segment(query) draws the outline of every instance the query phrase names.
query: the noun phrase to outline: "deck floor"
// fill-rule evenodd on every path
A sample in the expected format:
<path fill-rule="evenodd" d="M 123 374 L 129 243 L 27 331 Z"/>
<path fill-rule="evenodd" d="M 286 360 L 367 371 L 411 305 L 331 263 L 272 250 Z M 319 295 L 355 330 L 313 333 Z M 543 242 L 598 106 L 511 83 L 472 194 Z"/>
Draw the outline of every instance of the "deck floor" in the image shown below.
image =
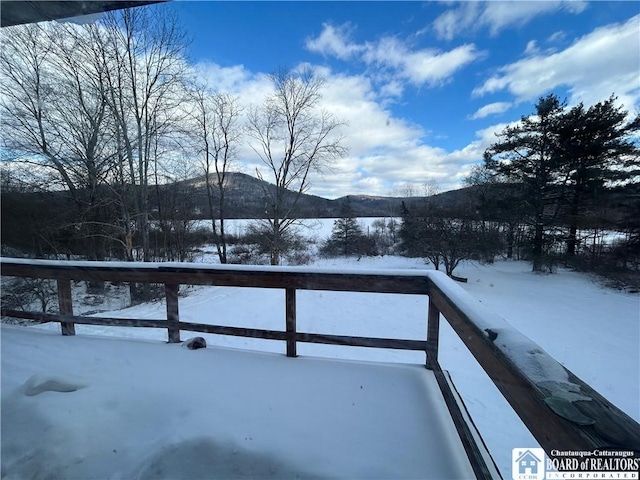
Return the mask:
<path fill-rule="evenodd" d="M 2 476 L 41 478 L 52 472 L 59 478 L 327 478 L 415 478 L 462 479 L 474 476 L 432 373 L 422 366 L 357 362 L 303 357 L 287 358 L 283 355 L 218 348 L 191 351 L 183 347 L 157 342 L 83 336 L 68 337 L 23 327 L 2 327 Z M 26 382 L 45 384 L 44 391 L 35 395 L 24 394 Z M 74 385 L 79 389 L 69 392 L 49 391 L 45 386 Z"/>

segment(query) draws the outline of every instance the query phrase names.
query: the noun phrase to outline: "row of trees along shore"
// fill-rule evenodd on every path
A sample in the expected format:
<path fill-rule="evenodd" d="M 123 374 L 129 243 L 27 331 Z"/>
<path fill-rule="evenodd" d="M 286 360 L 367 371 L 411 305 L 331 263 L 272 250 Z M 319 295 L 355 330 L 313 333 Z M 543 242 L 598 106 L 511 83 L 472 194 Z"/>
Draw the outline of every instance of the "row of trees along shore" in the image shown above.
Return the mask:
<path fill-rule="evenodd" d="M 281 70 L 270 76 L 272 92 L 261 105 L 251 105 L 230 94 L 209 89 L 186 59 L 187 37 L 173 14 L 163 4 L 109 12 L 95 24 L 81 25 L 54 22 L 2 28 L 3 47 L 0 56 L 0 110 L 3 134 L 3 191 L 33 192 L 34 202 L 39 202 L 38 191 L 58 192 L 64 209 L 43 204 L 43 223 L 33 230 L 32 248 L 37 255 L 78 255 L 95 261 L 114 257 L 129 260 L 186 260 L 189 253 L 184 247 L 193 204 L 183 180 L 204 175 L 213 236 L 220 262 L 227 263 L 225 189 L 240 148 L 251 147 L 263 166 L 255 173 L 276 187 L 264 187 L 266 219 L 259 229 L 269 242 L 271 264 L 280 264 L 282 241 L 296 221 L 295 208 L 301 194 L 308 189 L 310 175 L 346 152 L 339 132 L 341 123 L 319 107 L 324 80 L 307 71 Z"/>
<path fill-rule="evenodd" d="M 484 152 L 484 164 L 477 166 L 467 180 L 471 188 L 464 200 L 454 205 L 441 205 L 429 199 L 403 206 L 401 236 L 403 249 L 408 255 L 426 258 L 437 267 L 442 263 L 450 276 L 461 259 L 474 258 L 490 260 L 499 253 L 531 260 L 534 272 L 549 269 L 561 259 L 578 266 L 584 265 L 586 256 L 592 270 L 606 257 L 613 269 L 638 273 L 640 257 L 640 172 L 638 140 L 640 116 L 631 117 L 613 97 L 586 108 L 582 103 L 570 108 L 553 93 L 539 99 L 532 115 L 523 117 L 497 134 L 496 141 Z M 598 232 L 608 230 L 625 233 L 625 238 L 607 252 L 598 251 L 595 241 Z M 578 233 L 589 229 L 594 233 L 594 246 L 587 244 Z"/>

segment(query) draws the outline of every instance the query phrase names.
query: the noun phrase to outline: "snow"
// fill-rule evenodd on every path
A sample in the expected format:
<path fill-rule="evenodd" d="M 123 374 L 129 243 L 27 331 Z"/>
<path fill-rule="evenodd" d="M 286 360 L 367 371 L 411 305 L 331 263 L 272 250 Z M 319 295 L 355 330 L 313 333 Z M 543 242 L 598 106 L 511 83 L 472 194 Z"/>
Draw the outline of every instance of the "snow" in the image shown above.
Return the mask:
<path fill-rule="evenodd" d="M 183 402 L 199 402 L 198 391 L 208 395 L 215 386 L 212 382 L 216 367 L 230 368 L 229 354 L 260 355 L 262 364 L 280 368 L 275 359 L 286 361 L 285 366 L 321 362 L 320 357 L 376 362 L 399 362 L 411 372 L 410 364 L 424 365 L 424 353 L 309 344 L 298 344 L 299 359 L 286 359 L 284 342 L 206 335 L 208 349 L 193 351 L 157 343 L 166 341 L 167 330 L 77 325 L 75 338 L 59 336 L 59 325 L 44 325 L 28 329 L 2 328 L 3 476 L 7 447 L 4 421 L 19 411 L 32 416 L 37 405 L 51 431 L 48 443 L 56 445 L 55 434 L 66 439 L 75 426 L 88 444 L 82 465 L 90 463 L 91 448 L 107 452 L 116 426 L 91 416 L 128 419 L 132 426 L 125 429 L 130 438 L 124 443 L 133 456 L 127 461 L 118 447 L 118 465 L 127 465 L 116 478 L 152 478 L 151 468 L 170 469 L 177 465 L 198 477 L 173 451 L 193 459 L 193 450 L 223 455 L 240 445 L 239 455 L 250 455 L 257 470 L 273 455 L 256 457 L 258 450 L 244 451 L 249 446 L 240 432 L 228 441 L 212 439 L 196 428 L 199 420 L 206 417 L 213 400 L 208 399 L 206 413 L 196 408 L 187 417 L 198 435 L 186 435 L 175 423 Z M 504 261 L 492 265 L 462 264 L 455 273 L 470 280 L 450 291 L 481 328 L 496 329 L 498 344 L 517 345 L 511 356 L 527 363 L 528 373 L 549 389 L 556 388 L 570 400 L 575 393 L 555 359 L 636 420 L 640 422 L 640 296 L 607 289 L 583 275 L 561 269 L 554 275 L 532 274 L 528 263 Z M 413 339 L 426 339 L 427 298 L 413 295 L 301 291 L 297 293 L 298 331 Z M 441 321 L 440 364 L 448 370 L 505 479 L 511 476 L 511 449 L 538 445 L 447 323 Z M 284 330 L 284 291 L 269 289 L 217 287 L 181 288 L 180 317 L 183 321 Z M 306 271 L 390 273 L 398 270 L 423 275 L 425 265 L 417 259 L 389 257 L 320 260 Z M 291 391 L 289 374 L 254 377 L 249 368 L 239 392 L 261 398 L 268 394 L 282 402 Z M 80 386 L 85 376 L 90 379 L 88 386 L 71 393 L 45 392 L 29 398 L 20 392 L 29 378 L 35 374 Z M 112 317 L 167 318 L 164 302 L 157 302 L 108 313 Z M 340 471 L 312 470 L 313 460 L 305 456 L 301 461 L 273 467 L 283 476 L 294 471 L 309 475 L 354 477 Z M 83 397 L 95 402 L 95 406 L 79 404 L 71 417 L 62 406 L 65 400 L 58 400 L 59 409 L 46 410 L 39 402 L 67 396 Z M 415 423 L 400 434 L 394 429 L 393 440 L 404 448 L 412 449 Z M 103 351 L 93 334 L 138 339 L 132 347 L 138 356 L 124 352 L 134 342 L 111 339 Z M 94 355 L 75 361 L 71 353 L 60 347 L 67 340 L 90 352 Z M 175 368 L 164 375 L 151 348 L 159 348 Z M 218 357 L 221 362 L 186 363 L 190 358 Z M 400 399 L 386 399 L 394 405 L 394 415 L 404 412 Z M 306 456 L 304 442 L 293 442 L 292 450 Z M 366 429 L 361 437 L 345 437 L 358 444 L 371 433 Z M 261 425 L 274 436 L 281 425 Z M 301 431 L 312 432 L 318 423 L 302 424 Z M 303 377 L 294 393 L 310 388 Z M 374 462 L 382 455 L 378 451 L 363 456 Z M 40 444 L 26 448 L 32 453 L 45 447 Z M 385 384 L 380 394 L 397 390 Z M 385 477 L 383 469 L 368 476 Z M 163 418 L 150 427 L 154 414 Z M 246 422 L 237 422 L 234 427 L 242 431 Z M 334 434 L 341 440 L 344 434 L 340 429 L 327 436 Z M 85 433 L 100 428 L 101 436 Z M 181 351 L 184 358 L 165 352 Z M 246 349 L 242 352 L 231 351 L 229 347 Z M 312 402 L 317 392 L 311 390 L 309 397 Z M 55 412 L 66 424 L 57 423 Z M 281 383 L 288 379 L 290 391 Z M 183 331 L 183 339 L 194 335 Z M 126 370 L 114 367 L 125 363 Z M 165 393 L 167 383 L 173 387 Z"/>
<path fill-rule="evenodd" d="M 301 219 L 298 228 L 299 233 L 305 237 L 323 240 L 331 236 L 334 223 L 337 218 L 318 218 L 316 219 Z M 225 231 L 229 234 L 237 236 L 245 234 L 248 226 L 256 220 L 247 219 L 227 219 L 225 222 Z M 356 219 L 365 232 L 368 228 L 372 229 L 372 224 L 377 220 L 388 220 L 394 217 L 360 217 Z M 193 222 L 192 228 L 200 228 L 211 229 L 211 220 L 198 220 Z"/>
<path fill-rule="evenodd" d="M 82 382 L 75 381 L 67 378 L 44 376 L 36 374 L 31 376 L 23 386 L 25 395 L 30 396 L 34 396 L 46 392 L 73 392 L 85 387 L 86 385 Z"/>
<path fill-rule="evenodd" d="M 419 365 L 379 364 L 311 358 L 290 359 L 280 355 L 219 348 L 190 351 L 178 345 L 87 336 L 63 337 L 52 332 L 36 332 L 17 327 L 3 327 L 2 430 L 2 478 L 107 478 L 114 479 L 185 478 L 387 478 L 470 478 L 472 473 L 432 373 Z M 78 383 L 78 375 L 86 379 L 83 384 Z"/>

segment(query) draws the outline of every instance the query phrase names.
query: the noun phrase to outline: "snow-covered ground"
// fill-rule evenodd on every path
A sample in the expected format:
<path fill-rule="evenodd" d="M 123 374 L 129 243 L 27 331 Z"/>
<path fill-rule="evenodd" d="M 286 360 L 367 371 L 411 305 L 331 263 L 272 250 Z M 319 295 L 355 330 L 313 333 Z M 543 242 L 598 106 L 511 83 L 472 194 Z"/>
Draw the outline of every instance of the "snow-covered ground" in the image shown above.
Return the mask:
<path fill-rule="evenodd" d="M 52 332 L 28 332 L 18 327 L 6 327 L 3 332 L 3 369 L 11 374 L 3 375 L 2 478 L 117 479 L 137 479 L 276 478 L 469 478 L 473 474 L 431 372 L 421 367 L 308 358 L 289 359 L 281 355 L 217 348 L 191 351 L 178 345 L 94 337 L 63 337 Z"/>
<path fill-rule="evenodd" d="M 531 274 L 529 264 L 522 262 L 501 262 L 487 266 L 469 262 L 460 266 L 455 272 L 470 279 L 463 287 L 485 305 L 505 318 L 515 327 L 540 345 L 560 362 L 636 420 L 640 420 L 640 296 L 606 289 L 580 274 L 563 270 L 553 275 Z M 298 292 L 297 304 L 298 330 L 353 335 L 425 339 L 427 299 L 413 296 L 333 292 Z M 511 477 L 511 449 L 519 447 L 534 447 L 538 445 L 445 321 L 441 322 L 440 363 L 449 371 L 504 476 Z M 219 287 L 192 287 L 183 290 L 186 296 L 180 299 L 180 320 L 259 328 L 284 330 L 284 291 Z M 47 352 L 14 360 L 14 346 L 2 335 L 2 380 L 3 426 L 6 413 L 5 401 L 16 402 L 16 389 L 33 374 L 59 374 L 55 362 L 46 361 Z M 348 347 L 298 344 L 298 355 L 305 356 L 424 364 L 424 353 L 388 351 Z M 134 398 L 122 393 L 124 401 L 102 402 L 95 408 L 113 410 L 114 414 L 134 418 L 157 413 L 157 408 L 166 408 L 166 420 L 169 425 L 180 411 L 178 393 L 174 391 L 166 406 L 145 410 L 155 403 L 153 391 L 148 395 L 133 388 Z M 419 260 L 396 257 L 320 260 L 313 266 L 341 269 L 407 269 L 426 268 Z M 84 335 L 104 335 L 150 339 L 166 341 L 166 330 L 87 326 L 78 325 L 76 342 Z M 283 342 L 207 335 L 209 345 L 284 353 Z M 112 312 L 111 316 L 164 319 L 166 312 L 163 301 Z M 105 448 L 98 435 L 82 431 L 83 412 L 69 420 L 69 429 L 77 428 L 96 449 Z M 206 368 L 200 376 L 185 370 L 182 375 L 190 380 L 195 396 L 200 389 L 214 388 L 207 383 Z M 171 376 L 150 367 L 145 374 L 157 380 L 154 388 L 172 388 Z M 108 377 L 113 393 L 133 389 Z M 271 387 L 269 382 L 261 382 L 251 391 L 260 396 Z M 110 355 L 119 358 L 127 342 L 119 342 Z M 12 404 L 15 412 L 33 415 L 30 410 Z M 36 329 L 58 331 L 58 325 L 43 325 Z M 20 401 L 35 403 L 49 393 Z M 181 380 L 173 390 L 185 389 Z M 96 355 L 94 362 L 107 362 Z M 87 406 L 86 416 L 91 416 L 91 406 Z M 60 403 L 60 415 L 66 412 Z M 56 432 L 63 437 L 69 432 Z M 397 442 L 408 441 L 398 436 Z M 155 362 L 143 360 L 150 366 Z M 3 450 L 3 477 L 5 457 Z"/>

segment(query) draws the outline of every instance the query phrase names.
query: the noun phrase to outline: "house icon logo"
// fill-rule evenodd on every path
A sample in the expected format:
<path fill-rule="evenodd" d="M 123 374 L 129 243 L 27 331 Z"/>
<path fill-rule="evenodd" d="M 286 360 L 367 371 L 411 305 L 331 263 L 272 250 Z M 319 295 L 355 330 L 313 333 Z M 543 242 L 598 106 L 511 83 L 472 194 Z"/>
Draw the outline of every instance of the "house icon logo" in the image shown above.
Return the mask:
<path fill-rule="evenodd" d="M 540 448 L 516 448 L 512 450 L 512 480 L 544 480 L 545 476 L 544 462 L 545 456 L 544 450 Z"/>

